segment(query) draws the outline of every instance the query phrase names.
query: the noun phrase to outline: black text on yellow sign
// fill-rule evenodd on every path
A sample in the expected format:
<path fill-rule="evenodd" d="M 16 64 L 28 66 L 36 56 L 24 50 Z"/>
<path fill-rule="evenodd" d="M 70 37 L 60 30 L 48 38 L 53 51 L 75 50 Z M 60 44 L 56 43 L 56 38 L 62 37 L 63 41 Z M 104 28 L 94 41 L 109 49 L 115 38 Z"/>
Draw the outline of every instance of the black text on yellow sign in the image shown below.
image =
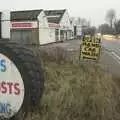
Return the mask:
<path fill-rule="evenodd" d="M 101 39 L 100 38 L 92 37 L 85 37 L 83 40 L 83 42 L 88 42 L 97 43 L 101 43 Z"/>
<path fill-rule="evenodd" d="M 100 43 L 90 42 L 83 41 L 83 43 L 81 45 L 81 49 L 80 58 L 83 59 L 87 59 L 98 60 L 100 57 L 101 44 Z"/>

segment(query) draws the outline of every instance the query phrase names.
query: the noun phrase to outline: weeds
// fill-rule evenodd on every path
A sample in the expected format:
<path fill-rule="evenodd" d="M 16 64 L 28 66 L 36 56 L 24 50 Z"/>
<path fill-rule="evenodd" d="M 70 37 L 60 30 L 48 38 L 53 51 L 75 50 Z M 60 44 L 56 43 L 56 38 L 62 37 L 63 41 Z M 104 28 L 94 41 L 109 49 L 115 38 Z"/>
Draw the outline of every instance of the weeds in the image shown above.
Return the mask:
<path fill-rule="evenodd" d="M 44 59 L 45 77 L 45 90 L 41 105 L 40 106 L 40 110 L 37 114 L 33 112 L 33 119 L 36 120 L 40 119 L 41 120 L 119 120 L 120 118 L 119 100 L 120 92 L 119 85 L 116 85 L 116 82 L 111 74 L 105 71 L 103 66 L 98 64 L 94 64 L 90 62 L 83 63 L 79 64 L 74 64 L 73 59 L 68 58 L 68 56 L 67 52 L 58 48 L 58 50 L 50 51 L 52 50 L 42 52 L 41 54 L 43 61 Z M 117 80 L 119 82 L 118 77 Z"/>

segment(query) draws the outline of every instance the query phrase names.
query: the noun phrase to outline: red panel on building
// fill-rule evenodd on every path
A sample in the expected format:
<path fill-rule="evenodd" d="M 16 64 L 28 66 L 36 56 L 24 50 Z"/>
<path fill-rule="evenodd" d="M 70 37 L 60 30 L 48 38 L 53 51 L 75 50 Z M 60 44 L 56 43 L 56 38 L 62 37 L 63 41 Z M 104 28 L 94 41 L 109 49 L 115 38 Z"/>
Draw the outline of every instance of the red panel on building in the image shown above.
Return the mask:
<path fill-rule="evenodd" d="M 11 22 L 11 29 L 27 29 L 38 28 L 37 22 Z"/>
<path fill-rule="evenodd" d="M 49 27 L 52 28 L 59 28 L 61 26 L 59 24 L 51 23 L 49 23 Z"/>

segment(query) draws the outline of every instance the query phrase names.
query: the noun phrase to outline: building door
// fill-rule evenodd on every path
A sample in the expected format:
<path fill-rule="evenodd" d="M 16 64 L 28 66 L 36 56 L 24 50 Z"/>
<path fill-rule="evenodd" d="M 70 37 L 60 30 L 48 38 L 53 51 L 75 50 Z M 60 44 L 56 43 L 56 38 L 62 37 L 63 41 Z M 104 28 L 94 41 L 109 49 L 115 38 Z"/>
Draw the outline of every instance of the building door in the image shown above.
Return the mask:
<path fill-rule="evenodd" d="M 11 30 L 11 37 L 12 41 L 17 42 L 23 44 L 39 44 L 39 35 L 38 30 Z"/>

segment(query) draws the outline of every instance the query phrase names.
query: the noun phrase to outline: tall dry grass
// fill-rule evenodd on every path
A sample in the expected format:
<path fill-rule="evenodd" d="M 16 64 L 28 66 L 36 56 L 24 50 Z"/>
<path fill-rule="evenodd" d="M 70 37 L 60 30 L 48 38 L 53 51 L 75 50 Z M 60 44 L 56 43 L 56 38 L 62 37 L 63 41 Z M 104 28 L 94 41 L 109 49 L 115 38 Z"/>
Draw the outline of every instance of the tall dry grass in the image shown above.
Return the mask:
<path fill-rule="evenodd" d="M 120 94 L 120 90 L 114 79 L 110 73 L 105 71 L 103 66 L 101 65 L 85 62 L 80 63 L 80 64 L 73 62 L 75 57 L 72 57 L 72 59 L 68 57 L 68 53 L 60 48 L 56 48 L 60 50 L 57 51 L 55 47 L 54 50 L 45 51 L 41 51 L 41 56 L 44 62 L 45 78 L 45 90 L 41 104 L 38 112 L 32 114 L 32 119 L 35 120 L 120 120 L 120 108 L 119 104 Z M 30 115 L 27 119 L 31 119 Z"/>

